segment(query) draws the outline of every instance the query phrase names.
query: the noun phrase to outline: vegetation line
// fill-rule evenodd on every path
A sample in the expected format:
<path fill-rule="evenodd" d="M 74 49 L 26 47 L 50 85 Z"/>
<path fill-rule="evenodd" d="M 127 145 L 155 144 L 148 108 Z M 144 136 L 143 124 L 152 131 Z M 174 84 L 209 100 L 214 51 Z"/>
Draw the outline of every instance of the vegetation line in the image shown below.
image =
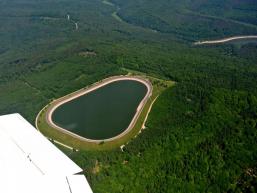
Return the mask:
<path fill-rule="evenodd" d="M 44 99 L 49 100 L 41 91 L 41 90 L 34 86 L 26 80 L 24 79 L 20 79 L 24 84 L 34 90 L 41 95 Z"/>
<path fill-rule="evenodd" d="M 221 21 L 228 22 L 235 24 L 242 25 L 246 27 L 249 27 L 257 29 L 256 28 L 257 26 L 253 24 L 247 23 L 240 21 L 229 18 L 226 18 L 218 16 L 211 15 L 195 12 L 190 10 L 186 10 L 186 13 L 192 14 L 193 15 L 198 16 L 209 19 L 213 19 Z"/>
<path fill-rule="evenodd" d="M 227 42 L 235 40 L 244 39 L 257 39 L 257 35 L 250 35 L 248 36 L 237 36 L 221 39 L 217 40 L 201 41 L 195 42 L 194 45 L 198 45 L 209 44 L 218 44 Z"/>

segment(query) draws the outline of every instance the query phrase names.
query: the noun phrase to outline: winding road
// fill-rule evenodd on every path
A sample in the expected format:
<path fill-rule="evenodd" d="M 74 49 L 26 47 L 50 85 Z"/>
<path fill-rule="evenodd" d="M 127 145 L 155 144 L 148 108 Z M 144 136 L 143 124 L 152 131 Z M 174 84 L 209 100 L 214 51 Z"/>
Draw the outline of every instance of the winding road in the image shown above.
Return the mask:
<path fill-rule="evenodd" d="M 211 44 L 219 44 L 229 42 L 234 40 L 249 39 L 257 39 L 257 35 L 250 35 L 248 36 L 238 36 L 230 37 L 222 39 L 215 40 L 203 41 L 199 41 L 194 43 L 194 45 L 198 45 Z"/>
<path fill-rule="evenodd" d="M 116 9 L 111 15 L 113 18 L 120 22 L 123 22 L 128 23 L 126 22 L 118 15 L 118 13 L 119 9 L 120 11 L 120 7 L 117 5 L 113 4 L 113 3 L 106 0 L 103 0 L 102 3 L 106 5 L 108 5 L 115 8 Z"/>

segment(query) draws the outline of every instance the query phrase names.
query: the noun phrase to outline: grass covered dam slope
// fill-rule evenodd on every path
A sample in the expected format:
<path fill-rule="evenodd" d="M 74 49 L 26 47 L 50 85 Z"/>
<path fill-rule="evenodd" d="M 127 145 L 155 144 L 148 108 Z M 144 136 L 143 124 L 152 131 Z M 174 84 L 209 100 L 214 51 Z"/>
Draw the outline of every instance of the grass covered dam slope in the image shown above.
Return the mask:
<path fill-rule="evenodd" d="M 35 123 L 37 129 L 54 142 L 64 145 L 65 147 L 83 150 L 102 150 L 113 149 L 129 143 L 135 137 L 145 129 L 145 124 L 149 113 L 153 104 L 161 93 L 168 88 L 175 84 L 171 81 L 167 81 L 156 78 L 150 76 L 146 76 L 142 73 L 125 69 L 128 75 L 114 76 L 104 79 L 86 87 L 57 99 L 54 99 L 41 110 L 38 114 Z"/>
<path fill-rule="evenodd" d="M 133 121 L 133 118 L 140 109 L 145 99 L 147 99 L 149 90 L 143 81 L 135 78 L 118 78 L 110 80 L 103 84 L 95 86 L 93 89 L 90 89 L 80 95 L 73 97 L 60 103 L 56 107 L 58 108 L 53 108 L 51 112 L 51 119 L 55 125 L 88 139 L 101 140 L 112 138 L 122 133 L 130 126 Z"/>

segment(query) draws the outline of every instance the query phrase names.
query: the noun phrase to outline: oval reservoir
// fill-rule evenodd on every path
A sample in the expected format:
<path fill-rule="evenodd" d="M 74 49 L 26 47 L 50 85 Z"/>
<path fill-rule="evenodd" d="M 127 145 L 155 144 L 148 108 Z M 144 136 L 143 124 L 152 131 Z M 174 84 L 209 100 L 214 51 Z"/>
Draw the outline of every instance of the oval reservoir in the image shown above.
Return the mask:
<path fill-rule="evenodd" d="M 148 89 L 146 85 L 136 80 L 119 80 L 110 83 L 79 97 L 65 103 L 56 108 L 52 114 L 52 121 L 58 126 L 87 139 L 98 140 L 108 139 L 119 135 L 127 129 L 136 113 L 138 107 L 148 92 Z"/>

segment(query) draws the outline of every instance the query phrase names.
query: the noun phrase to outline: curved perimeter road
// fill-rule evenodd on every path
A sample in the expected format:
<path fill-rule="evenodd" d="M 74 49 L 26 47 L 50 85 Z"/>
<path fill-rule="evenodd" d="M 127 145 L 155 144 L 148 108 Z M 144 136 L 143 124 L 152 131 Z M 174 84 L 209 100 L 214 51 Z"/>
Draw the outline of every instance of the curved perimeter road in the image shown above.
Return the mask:
<path fill-rule="evenodd" d="M 120 138 L 128 133 L 135 125 L 145 105 L 152 94 L 152 88 L 153 90 L 151 83 L 147 80 L 140 77 L 134 76 L 115 76 L 103 80 L 98 82 L 87 88 L 87 87 L 75 92 L 58 99 L 53 101 L 46 113 L 46 118 L 47 124 L 56 129 L 64 133 L 79 139 L 83 141 L 97 143 L 104 141 L 112 141 L 116 139 Z M 93 91 L 106 85 L 116 81 L 120 81 L 121 80 L 132 80 L 140 82 L 146 86 L 147 88 L 147 93 L 137 108 L 137 111 L 129 125 L 125 131 L 124 131 L 120 134 L 112 138 L 99 140 L 88 139 L 78 135 L 58 126 L 52 121 L 52 115 L 55 110 L 60 106 L 68 102 L 88 93 Z"/>
<path fill-rule="evenodd" d="M 249 36 L 237 36 L 221 39 L 217 40 L 203 41 L 199 41 L 194 43 L 194 45 L 198 45 L 209 44 L 217 44 L 224 43 L 235 40 L 246 39 L 257 39 L 257 35 L 253 35 Z"/>

